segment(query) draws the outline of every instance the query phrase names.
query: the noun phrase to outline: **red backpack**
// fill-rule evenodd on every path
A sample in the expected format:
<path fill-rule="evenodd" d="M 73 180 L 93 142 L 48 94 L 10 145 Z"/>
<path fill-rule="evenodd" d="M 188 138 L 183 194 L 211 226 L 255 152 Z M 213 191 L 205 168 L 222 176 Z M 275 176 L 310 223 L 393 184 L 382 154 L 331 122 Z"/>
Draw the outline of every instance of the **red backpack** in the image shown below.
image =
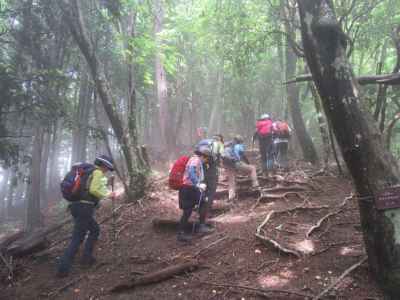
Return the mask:
<path fill-rule="evenodd" d="M 178 190 L 183 187 L 183 182 L 184 172 L 187 164 L 190 158 L 189 156 L 182 156 L 176 160 L 171 169 L 169 175 L 169 179 L 168 183 L 170 188 L 174 190 Z"/>
<path fill-rule="evenodd" d="M 270 135 L 272 130 L 272 120 L 268 119 L 263 119 L 265 120 L 261 120 L 257 121 L 256 126 L 257 132 L 259 136 L 264 137 Z"/>
<path fill-rule="evenodd" d="M 275 121 L 273 127 L 273 133 L 279 137 L 285 138 L 289 137 L 289 127 L 287 123 L 283 121 Z"/>

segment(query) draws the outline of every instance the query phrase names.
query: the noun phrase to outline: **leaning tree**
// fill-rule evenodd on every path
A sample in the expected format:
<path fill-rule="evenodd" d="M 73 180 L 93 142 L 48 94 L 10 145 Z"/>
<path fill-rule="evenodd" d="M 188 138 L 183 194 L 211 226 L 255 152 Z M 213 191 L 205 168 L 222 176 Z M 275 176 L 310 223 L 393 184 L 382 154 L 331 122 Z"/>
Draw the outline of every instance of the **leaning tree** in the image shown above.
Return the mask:
<path fill-rule="evenodd" d="M 321 97 L 326 115 L 331 124 L 345 161 L 353 179 L 357 194 L 362 226 L 369 264 L 371 270 L 389 298 L 395 299 L 400 292 L 400 211 L 395 202 L 388 203 L 383 195 L 383 190 L 396 201 L 397 196 L 392 187 L 399 184 L 400 174 L 398 167 L 391 154 L 385 149 L 382 137 L 376 126 L 372 116 L 367 110 L 360 96 L 358 84 L 346 55 L 346 47 L 349 39 L 343 32 L 336 18 L 332 0 L 298 0 L 301 23 L 302 39 L 307 62 L 318 91 Z"/>

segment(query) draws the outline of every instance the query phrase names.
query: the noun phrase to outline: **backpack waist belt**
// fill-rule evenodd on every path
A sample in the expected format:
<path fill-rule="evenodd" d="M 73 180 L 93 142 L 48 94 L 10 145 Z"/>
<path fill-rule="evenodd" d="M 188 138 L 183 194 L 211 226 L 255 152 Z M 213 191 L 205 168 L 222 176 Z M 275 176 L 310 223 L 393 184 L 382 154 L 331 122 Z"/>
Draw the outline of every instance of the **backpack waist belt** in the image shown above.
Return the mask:
<path fill-rule="evenodd" d="M 95 206 L 97 204 L 95 202 L 86 200 L 80 200 L 79 202 L 81 203 L 93 205 Z"/>

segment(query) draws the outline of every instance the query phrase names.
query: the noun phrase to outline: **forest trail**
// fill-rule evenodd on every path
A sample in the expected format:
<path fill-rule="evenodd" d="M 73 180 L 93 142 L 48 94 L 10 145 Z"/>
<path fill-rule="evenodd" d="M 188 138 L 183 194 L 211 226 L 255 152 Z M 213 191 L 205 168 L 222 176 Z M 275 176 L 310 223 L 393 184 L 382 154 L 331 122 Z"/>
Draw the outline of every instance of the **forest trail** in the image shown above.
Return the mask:
<path fill-rule="evenodd" d="M 273 177 L 259 177 L 263 188 L 261 197 L 245 193 L 249 180 L 239 179 L 244 196 L 234 204 L 227 204 L 222 180 L 219 189 L 219 197 L 214 205 L 221 208 L 213 212 L 210 220 L 217 228 L 213 234 L 201 237 L 197 236 L 189 246 L 177 243 L 175 226 L 154 227 L 153 219 L 178 221 L 180 214 L 176 193 L 168 189 L 166 175 L 154 179 L 146 198 L 141 201 L 141 205 L 124 205 L 119 211 L 116 225 L 117 241 L 112 247 L 112 222 L 102 224 L 102 232 L 97 251 L 98 264 L 90 269 L 80 268 L 77 258 L 71 275 L 64 279 L 55 279 L 55 261 L 65 248 L 63 242 L 38 255 L 18 260 L 13 285 L 1 286 L 0 299 L 212 299 L 311 299 L 319 294 L 342 275 L 348 269 L 362 260 L 365 254 L 356 200 L 351 197 L 352 189 L 349 180 L 332 175 L 320 174 L 308 164 L 297 162 L 288 174 L 279 173 Z M 369 273 L 367 263 L 363 263 L 342 279 L 324 295 L 325 299 L 383 299 Z M 123 293 L 109 294 L 111 288 L 134 277 L 139 278 L 147 273 L 197 259 L 199 267 L 194 271 L 177 275 L 160 282 L 134 288 Z M 258 227 L 260 235 L 278 243 L 282 250 L 264 243 L 255 236 Z M 66 227 L 50 239 L 52 243 L 69 234 L 70 228 Z M 98 211 L 98 219 L 110 215 L 110 205 L 105 205 Z M 265 226 L 259 226 L 266 220 Z M 194 213 L 193 220 L 198 218 Z"/>

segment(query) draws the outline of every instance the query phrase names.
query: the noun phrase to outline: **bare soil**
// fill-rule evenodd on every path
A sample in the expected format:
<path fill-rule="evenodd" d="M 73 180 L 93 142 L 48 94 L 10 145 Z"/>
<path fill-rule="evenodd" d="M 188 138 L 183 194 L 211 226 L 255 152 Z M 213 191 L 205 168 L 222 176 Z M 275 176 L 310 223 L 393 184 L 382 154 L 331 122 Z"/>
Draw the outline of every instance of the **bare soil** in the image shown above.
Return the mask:
<path fill-rule="evenodd" d="M 118 238 L 113 247 L 112 240 L 112 221 L 102 225 L 102 234 L 97 246 L 98 263 L 90 269 L 84 269 L 78 263 L 78 258 L 69 277 L 62 279 L 55 278 L 56 261 L 62 253 L 66 242 L 56 245 L 45 255 L 17 260 L 13 283 L 1 284 L 0 299 L 197 299 L 308 299 L 317 295 L 338 278 L 344 271 L 364 258 L 365 254 L 356 199 L 350 197 L 352 190 L 349 180 L 332 175 L 310 176 L 317 171 L 306 164 L 291 165 L 291 171 L 263 181 L 264 187 L 291 186 L 297 181 L 307 189 L 297 194 L 288 194 L 286 198 L 270 199 L 256 204 L 257 198 L 239 199 L 229 211 L 212 215 L 211 219 L 216 229 L 214 233 L 206 236 L 195 235 L 193 242 L 186 246 L 176 241 L 176 231 L 154 229 L 151 222 L 154 217 L 178 220 L 181 213 L 177 205 L 177 193 L 168 189 L 165 177 L 155 178 L 147 197 L 141 201 L 141 205 L 125 205 L 118 216 L 116 226 Z M 322 299 L 384 299 L 369 272 L 367 263 L 363 263 L 328 292 Z M 200 268 L 193 272 L 177 276 L 159 283 L 138 287 L 121 294 L 109 294 L 108 290 L 117 284 L 146 273 L 184 262 L 195 257 L 199 259 Z M 276 248 L 265 244 L 255 237 L 255 231 L 272 209 L 276 212 L 263 228 L 263 234 L 279 243 L 299 253 L 299 257 L 283 253 Z M 68 236 L 71 229 L 67 227 L 51 238 L 53 242 Z M 109 214 L 112 209 L 108 203 L 98 211 L 98 219 Z M 306 238 L 310 228 L 330 212 L 329 216 Z M 307 207 L 284 212 L 298 206 Z M 243 288 L 243 286 L 258 289 L 252 290 Z M 193 220 L 197 220 L 197 214 L 193 214 Z"/>

